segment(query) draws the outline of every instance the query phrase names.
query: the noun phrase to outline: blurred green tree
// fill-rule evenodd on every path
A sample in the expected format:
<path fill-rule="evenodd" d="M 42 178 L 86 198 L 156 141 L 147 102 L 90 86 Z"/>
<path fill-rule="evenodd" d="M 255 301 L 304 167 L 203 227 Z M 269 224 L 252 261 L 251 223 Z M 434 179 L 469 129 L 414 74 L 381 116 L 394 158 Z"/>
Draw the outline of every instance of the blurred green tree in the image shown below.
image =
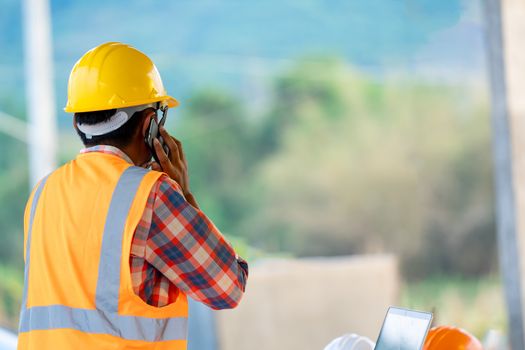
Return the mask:
<path fill-rule="evenodd" d="M 274 108 L 261 126 L 261 149 L 266 155 L 256 170 L 258 186 L 265 189 L 259 209 L 254 212 L 246 226 L 252 228 L 252 241 L 269 249 L 290 250 L 299 255 L 329 255 L 391 251 L 400 255 L 406 273 L 413 278 L 433 273 L 480 274 L 495 268 L 495 250 L 490 139 L 487 98 L 483 91 L 469 87 L 440 86 L 408 81 L 377 82 L 353 71 L 342 62 L 327 60 L 325 65 L 305 62 L 276 80 Z"/>
<path fill-rule="evenodd" d="M 26 144 L 4 133 L 0 133 L 0 173 L 0 203 L 2 203 L 0 213 L 0 230 L 3 244 L 0 245 L 0 265 L 7 264 L 15 267 L 19 269 L 23 266 L 23 256 L 21 255 L 23 244 L 23 216 L 26 200 L 29 194 L 28 156 L 27 151 Z M 12 95 L 4 95 L 0 101 L 0 111 L 15 116 L 24 118 L 25 114 L 22 107 L 13 101 L 17 101 Z"/>

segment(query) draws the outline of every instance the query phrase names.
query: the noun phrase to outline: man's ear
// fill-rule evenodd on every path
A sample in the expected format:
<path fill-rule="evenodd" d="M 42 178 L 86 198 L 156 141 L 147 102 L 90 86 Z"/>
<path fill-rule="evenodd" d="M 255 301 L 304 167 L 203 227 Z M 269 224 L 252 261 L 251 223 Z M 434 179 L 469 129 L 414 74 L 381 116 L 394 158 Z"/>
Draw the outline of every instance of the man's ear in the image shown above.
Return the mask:
<path fill-rule="evenodd" d="M 73 127 L 76 130 L 78 130 L 77 125 L 77 118 L 75 113 L 72 119 Z"/>
<path fill-rule="evenodd" d="M 141 136 L 144 138 L 148 129 L 151 119 L 153 115 L 154 114 L 148 113 L 144 119 L 143 122 L 141 130 Z"/>

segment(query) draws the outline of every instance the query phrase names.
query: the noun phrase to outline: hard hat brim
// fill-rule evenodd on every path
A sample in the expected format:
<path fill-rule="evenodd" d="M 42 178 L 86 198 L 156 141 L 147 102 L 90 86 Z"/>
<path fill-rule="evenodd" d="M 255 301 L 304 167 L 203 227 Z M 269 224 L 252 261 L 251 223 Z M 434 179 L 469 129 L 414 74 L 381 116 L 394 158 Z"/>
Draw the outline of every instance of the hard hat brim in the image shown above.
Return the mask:
<path fill-rule="evenodd" d="M 127 103 L 120 103 L 112 105 L 106 105 L 102 108 L 94 105 L 90 107 L 78 108 L 74 108 L 71 106 L 66 105 L 63 110 L 67 113 L 74 113 L 91 112 L 103 110 L 108 110 L 113 109 L 130 107 L 135 106 L 157 102 L 166 102 L 169 109 L 176 107 L 180 104 L 178 100 L 168 95 L 165 96 L 155 98 L 135 101 Z"/>
<path fill-rule="evenodd" d="M 180 103 L 174 98 L 170 96 L 169 95 L 167 99 L 168 105 L 169 108 L 177 107 Z"/>

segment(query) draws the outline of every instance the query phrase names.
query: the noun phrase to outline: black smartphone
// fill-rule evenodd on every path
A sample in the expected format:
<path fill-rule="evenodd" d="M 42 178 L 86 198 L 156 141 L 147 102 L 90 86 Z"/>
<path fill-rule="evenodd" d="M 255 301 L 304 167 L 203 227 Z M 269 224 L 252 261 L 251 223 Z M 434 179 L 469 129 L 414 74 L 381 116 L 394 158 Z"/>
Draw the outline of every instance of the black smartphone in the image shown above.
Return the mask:
<path fill-rule="evenodd" d="M 159 127 L 164 125 L 167 115 L 167 107 L 156 110 L 156 115 L 158 110 L 162 110 L 162 117 L 158 123 L 157 122 L 156 118 L 151 118 L 149 126 L 147 131 L 145 135 L 145 142 L 149 147 L 154 158 L 156 162 L 160 164 L 160 162 L 155 150 L 153 143 L 156 137 L 159 141 L 167 156 L 169 157 L 169 149 L 165 143 L 159 131 Z"/>

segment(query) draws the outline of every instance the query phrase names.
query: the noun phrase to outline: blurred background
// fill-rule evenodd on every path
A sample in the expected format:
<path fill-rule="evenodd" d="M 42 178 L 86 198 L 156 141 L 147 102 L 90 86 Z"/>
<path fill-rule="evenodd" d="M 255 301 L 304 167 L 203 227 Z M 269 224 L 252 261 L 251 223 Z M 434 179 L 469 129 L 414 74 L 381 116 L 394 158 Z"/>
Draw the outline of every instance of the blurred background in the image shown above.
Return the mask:
<path fill-rule="evenodd" d="M 327 325 L 312 350 L 345 332 L 360 332 L 375 339 L 388 304 L 435 312 L 435 323 L 462 326 L 483 340 L 490 330 L 506 334 L 507 318 L 498 266 L 490 118 L 490 87 L 484 36 L 485 24 L 480 0 L 418 1 L 228 1 L 50 0 L 52 93 L 56 124 L 57 165 L 74 157 L 82 147 L 72 127 L 72 116 L 62 111 L 66 101 L 68 72 L 84 52 L 108 40 L 129 43 L 148 55 L 155 61 L 169 93 L 181 101 L 181 106 L 169 112 L 168 130 L 182 140 L 189 160 L 191 186 L 204 212 L 210 217 L 252 265 L 247 295 L 239 309 L 216 314 L 201 310 L 194 349 L 216 348 L 225 349 L 244 348 L 238 344 L 262 343 L 269 338 L 292 349 L 297 340 L 278 339 L 295 330 L 303 335 L 311 330 L 282 313 L 306 320 L 310 317 Z M 29 153 L 25 137 L 29 102 L 25 63 L 23 6 L 19 0 L 0 0 L 0 272 L 0 326 L 16 332 L 23 280 L 23 210 L 31 187 Z M 283 309 L 263 321 L 275 293 L 282 295 Z M 315 313 L 301 314 L 314 303 L 333 302 Z M 280 321 L 287 332 L 271 330 Z M 205 341 L 209 329 L 213 339 Z"/>

